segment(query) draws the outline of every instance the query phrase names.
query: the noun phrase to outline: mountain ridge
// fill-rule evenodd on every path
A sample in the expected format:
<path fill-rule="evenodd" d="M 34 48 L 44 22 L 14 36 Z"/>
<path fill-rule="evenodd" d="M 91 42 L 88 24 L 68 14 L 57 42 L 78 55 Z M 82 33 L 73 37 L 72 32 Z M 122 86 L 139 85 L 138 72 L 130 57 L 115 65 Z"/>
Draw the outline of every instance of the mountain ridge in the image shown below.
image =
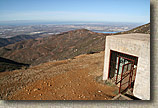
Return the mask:
<path fill-rule="evenodd" d="M 134 33 L 141 33 L 150 34 L 150 23 L 149 23 L 142 25 L 127 31 L 121 32 L 121 34 L 125 34 Z M 116 34 L 117 34 L 117 33 L 116 32 Z"/>
<path fill-rule="evenodd" d="M 96 33 L 85 29 L 78 29 L 80 30 L 75 30 L 67 32 L 64 32 L 60 34 L 54 35 L 47 37 L 43 38 L 33 39 L 25 41 L 18 42 L 14 44 L 13 44 L 0 48 L 0 56 L 9 59 L 14 60 L 18 62 L 27 64 L 31 64 L 35 65 L 38 64 L 52 60 L 60 60 L 70 58 L 72 58 L 78 55 L 90 52 L 91 50 L 96 51 L 101 51 L 104 47 L 104 43 L 105 37 L 107 34 Z M 95 45 L 94 48 L 91 46 Z"/>
<path fill-rule="evenodd" d="M 0 38 L 0 47 L 2 47 L 6 46 L 10 44 L 13 44 L 20 41 L 31 39 L 39 38 L 41 36 L 35 35 L 17 35 L 17 36 L 9 38 Z"/>
<path fill-rule="evenodd" d="M 36 65 L 50 61 L 55 61 L 62 60 L 70 58 L 73 58 L 81 54 L 88 54 L 102 51 L 106 48 L 104 48 L 105 44 L 106 36 L 111 35 L 123 34 L 128 33 L 134 33 L 138 32 L 139 33 L 140 31 L 146 33 L 150 33 L 150 23 L 143 25 L 128 31 L 119 33 L 111 34 L 98 33 L 85 29 L 79 29 L 61 33 L 62 34 L 58 34 L 52 35 L 48 37 L 32 39 L 16 42 L 15 44 L 11 44 L 0 48 L 0 57 L 1 57 L 15 61 L 21 63 L 27 64 Z"/>

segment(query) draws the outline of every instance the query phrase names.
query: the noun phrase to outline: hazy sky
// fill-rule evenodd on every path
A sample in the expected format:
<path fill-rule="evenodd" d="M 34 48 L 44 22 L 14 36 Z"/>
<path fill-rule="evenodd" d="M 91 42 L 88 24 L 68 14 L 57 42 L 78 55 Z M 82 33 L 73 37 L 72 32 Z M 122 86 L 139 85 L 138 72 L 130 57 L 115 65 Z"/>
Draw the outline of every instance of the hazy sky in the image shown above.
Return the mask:
<path fill-rule="evenodd" d="M 42 20 L 49 21 L 47 20 L 54 21 L 96 21 L 104 22 L 102 21 L 119 22 L 131 22 L 146 23 L 150 21 L 150 0 L 0 0 L 0 21 L 24 20 Z"/>

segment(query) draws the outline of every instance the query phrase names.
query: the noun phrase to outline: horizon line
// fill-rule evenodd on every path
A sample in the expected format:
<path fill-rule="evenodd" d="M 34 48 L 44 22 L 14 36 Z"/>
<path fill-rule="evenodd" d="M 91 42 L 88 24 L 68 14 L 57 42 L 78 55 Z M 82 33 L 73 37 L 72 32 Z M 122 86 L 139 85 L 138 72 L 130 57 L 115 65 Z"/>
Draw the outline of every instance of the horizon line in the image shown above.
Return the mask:
<path fill-rule="evenodd" d="M 23 23 L 23 21 L 32 22 L 35 22 L 33 23 L 38 22 L 68 22 L 81 23 L 145 23 L 143 24 L 147 23 L 145 24 L 150 23 L 150 21 L 146 22 L 128 22 L 124 21 L 126 22 L 120 21 L 80 21 L 78 20 L 74 21 L 64 20 L 66 21 L 54 20 L 9 20 L 1 21 L 0 19 L 0 23 L 15 23 L 15 22 L 19 23 Z M 26 23 L 27 22 L 25 22 L 25 23 Z"/>

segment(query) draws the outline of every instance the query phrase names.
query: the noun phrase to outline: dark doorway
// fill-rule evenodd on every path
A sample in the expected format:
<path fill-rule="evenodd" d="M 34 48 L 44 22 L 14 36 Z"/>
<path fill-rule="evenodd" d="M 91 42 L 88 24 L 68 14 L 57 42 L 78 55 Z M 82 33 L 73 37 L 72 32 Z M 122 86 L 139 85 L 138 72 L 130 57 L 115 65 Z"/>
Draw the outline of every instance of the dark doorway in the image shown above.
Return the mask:
<path fill-rule="evenodd" d="M 138 58 L 138 57 L 123 53 L 111 50 L 110 52 L 110 56 L 109 73 L 109 79 L 110 79 L 115 82 L 115 84 L 119 86 L 119 91 L 122 92 L 128 88 L 133 88 L 135 79 L 137 66 Z"/>

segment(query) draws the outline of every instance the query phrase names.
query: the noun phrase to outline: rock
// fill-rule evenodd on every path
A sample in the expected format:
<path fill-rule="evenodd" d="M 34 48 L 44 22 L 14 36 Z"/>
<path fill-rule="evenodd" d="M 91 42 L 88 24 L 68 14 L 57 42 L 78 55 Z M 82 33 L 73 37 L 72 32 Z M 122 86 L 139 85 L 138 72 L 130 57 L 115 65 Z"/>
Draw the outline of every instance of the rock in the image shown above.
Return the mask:
<path fill-rule="evenodd" d="M 63 85 L 65 87 L 68 85 Z"/>
<path fill-rule="evenodd" d="M 6 95 L 7 96 L 8 96 L 7 92 Z"/>
<path fill-rule="evenodd" d="M 35 89 L 32 91 L 37 91 L 39 89 Z"/>
<path fill-rule="evenodd" d="M 36 88 L 32 91 L 36 91 L 41 89 L 40 88 Z"/>
<path fill-rule="evenodd" d="M 83 98 L 86 98 L 84 95 Z"/>
<path fill-rule="evenodd" d="M 49 83 L 51 82 L 47 83 L 47 86 L 53 86 Z"/>
<path fill-rule="evenodd" d="M 54 95 L 57 93 L 52 93 Z"/>
<path fill-rule="evenodd" d="M 76 94 L 74 91 L 72 94 Z"/>
<path fill-rule="evenodd" d="M 42 94 L 38 94 L 41 96 L 42 96 Z"/>
<path fill-rule="evenodd" d="M 98 92 L 100 93 L 103 92 L 99 90 Z"/>
<path fill-rule="evenodd" d="M 96 96 L 94 93 L 93 97 L 97 97 Z"/>
<path fill-rule="evenodd" d="M 72 90 L 72 94 L 76 94 L 74 90 Z"/>

